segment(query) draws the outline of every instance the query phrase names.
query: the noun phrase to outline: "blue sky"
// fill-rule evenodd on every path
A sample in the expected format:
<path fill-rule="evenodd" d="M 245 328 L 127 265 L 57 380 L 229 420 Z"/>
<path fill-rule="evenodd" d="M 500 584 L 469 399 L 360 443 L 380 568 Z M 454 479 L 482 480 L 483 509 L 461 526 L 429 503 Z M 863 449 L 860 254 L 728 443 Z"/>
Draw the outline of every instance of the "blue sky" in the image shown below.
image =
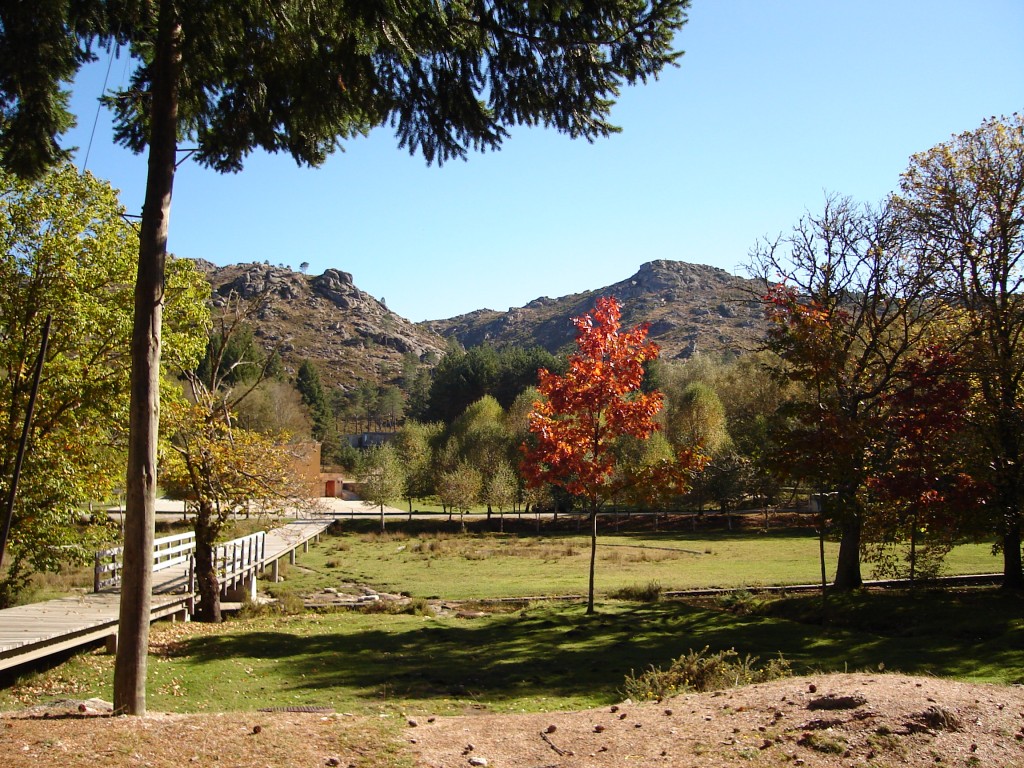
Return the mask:
<path fill-rule="evenodd" d="M 827 192 L 876 203 L 895 187 L 910 155 L 979 125 L 985 117 L 1024 110 L 1024 1 L 974 0 L 970 3 L 914 0 L 694 0 L 689 22 L 676 41 L 686 55 L 658 81 L 624 90 L 612 117 L 624 132 L 591 145 L 545 129 L 517 129 L 500 152 L 474 155 L 438 168 L 402 151 L 386 127 L 351 143 L 319 169 L 298 168 L 288 156 L 253 155 L 241 174 L 221 175 L 186 162 L 176 176 L 170 226 L 171 251 L 221 264 L 255 261 L 292 266 L 308 261 L 310 275 L 332 268 L 352 273 L 355 284 L 410 320 L 442 319 L 480 308 L 506 310 L 541 296 L 558 296 L 598 288 L 628 278 L 647 260 L 670 259 L 714 265 L 739 275 L 756 241 L 789 229 L 807 209 L 817 210 Z M 146 161 L 112 145 L 108 113 L 101 112 L 89 152 L 88 169 L 117 187 L 129 213 L 141 211 Z M 83 71 L 73 93 L 80 126 L 65 141 L 80 147 L 76 162 L 83 164 L 108 64 L 104 61 Z M 125 60 L 110 66 L 109 84 L 124 82 Z"/>

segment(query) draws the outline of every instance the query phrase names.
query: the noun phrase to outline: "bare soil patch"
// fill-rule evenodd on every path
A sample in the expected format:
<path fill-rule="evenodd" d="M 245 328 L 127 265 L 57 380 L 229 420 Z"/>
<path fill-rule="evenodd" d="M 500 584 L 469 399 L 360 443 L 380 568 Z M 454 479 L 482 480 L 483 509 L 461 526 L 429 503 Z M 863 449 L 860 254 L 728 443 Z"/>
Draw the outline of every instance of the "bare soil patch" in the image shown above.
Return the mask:
<path fill-rule="evenodd" d="M 713 693 L 683 695 L 655 703 L 629 703 L 588 711 L 514 715 L 475 714 L 458 717 L 416 716 L 396 735 L 377 719 L 318 713 L 264 712 L 193 715 L 152 714 L 142 718 L 111 718 L 95 703 L 68 702 L 0 716 L 0 755 L 6 768 L 41 765 L 176 768 L 190 765 L 251 766 L 416 766 L 420 768 L 465 768 L 472 765 L 499 768 L 580 768 L 635 765 L 683 768 L 730 765 L 829 768 L 853 766 L 977 766 L 987 768 L 1024 767 L 1024 689 L 891 674 L 839 674 L 800 677 Z"/>
<path fill-rule="evenodd" d="M 284 766 L 391 766 L 388 751 L 381 751 L 378 738 L 370 737 L 358 718 L 302 713 L 235 713 L 192 715 L 150 713 L 143 717 L 117 717 L 91 712 L 79 713 L 76 708 L 54 707 L 43 713 L 10 713 L 0 716 L 0 763 L 7 768 L 26 768 L 30 766 L 88 766 L 98 768 L 186 768 L 190 766 L 223 766 L 280 768 Z"/>
<path fill-rule="evenodd" d="M 453 768 L 467 766 L 471 757 L 502 768 L 574 768 L 634 765 L 682 768 L 730 765 L 829 768 L 841 766 L 1024 766 L 1024 689 L 888 674 L 838 674 L 794 678 L 713 693 L 683 695 L 657 703 L 628 703 L 593 711 L 513 716 L 466 716 L 419 724 L 409 736 L 422 767 Z"/>

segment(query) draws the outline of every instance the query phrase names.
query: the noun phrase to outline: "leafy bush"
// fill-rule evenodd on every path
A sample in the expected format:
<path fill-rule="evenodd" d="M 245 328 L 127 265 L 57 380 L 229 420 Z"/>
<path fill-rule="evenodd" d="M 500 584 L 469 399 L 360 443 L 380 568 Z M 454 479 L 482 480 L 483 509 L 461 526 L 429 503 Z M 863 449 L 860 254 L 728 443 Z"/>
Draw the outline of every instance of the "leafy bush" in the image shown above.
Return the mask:
<path fill-rule="evenodd" d="M 610 593 L 610 596 L 614 599 L 626 600 L 640 602 L 659 602 L 663 590 L 660 583 L 656 581 L 652 581 L 645 585 L 632 585 L 621 588 Z"/>
<path fill-rule="evenodd" d="M 435 615 L 434 609 L 425 598 L 414 598 L 408 601 L 378 600 L 361 604 L 355 609 L 362 613 L 367 614 L 407 615 L 424 616 L 431 616 Z"/>
<path fill-rule="evenodd" d="M 706 645 L 701 651 L 690 650 L 687 654 L 678 658 L 666 669 L 653 666 L 638 676 L 631 674 L 625 678 L 623 693 L 634 701 L 660 699 L 686 692 L 705 692 L 784 678 L 791 674 L 790 663 L 781 656 L 758 668 L 757 664 L 758 658 L 749 655 L 742 657 L 733 649 L 711 653 Z"/>
<path fill-rule="evenodd" d="M 760 606 L 760 601 L 749 590 L 738 590 L 724 593 L 718 596 L 715 601 L 719 608 L 730 613 L 742 616 L 751 614 L 756 612 Z"/>

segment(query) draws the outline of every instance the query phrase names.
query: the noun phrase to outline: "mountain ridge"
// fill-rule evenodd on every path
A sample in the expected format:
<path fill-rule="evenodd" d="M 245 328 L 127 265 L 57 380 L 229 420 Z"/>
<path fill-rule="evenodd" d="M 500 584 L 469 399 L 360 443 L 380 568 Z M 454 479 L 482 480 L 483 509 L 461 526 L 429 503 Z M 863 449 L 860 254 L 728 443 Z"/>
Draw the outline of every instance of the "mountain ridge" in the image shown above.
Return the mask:
<path fill-rule="evenodd" d="M 635 274 L 612 285 L 555 298 L 544 296 L 504 312 L 484 308 L 450 318 L 413 323 L 391 311 L 384 303 L 356 287 L 351 274 L 335 268 L 315 276 L 266 263 L 241 263 L 222 266 L 199 260 L 195 262 L 210 282 L 214 308 L 224 308 L 231 293 L 247 298 L 263 295 L 269 299 L 253 320 L 255 338 L 266 350 L 277 349 L 288 372 L 293 375 L 304 358 L 317 363 L 328 385 L 349 389 L 368 379 L 380 382 L 394 380 L 409 356 L 429 365 L 443 355 L 451 338 L 467 348 L 481 344 L 539 346 L 556 353 L 571 347 L 576 334 L 571 320 L 592 310 L 598 296 L 615 296 L 623 306 L 622 325 L 650 324 L 649 337 L 661 347 L 663 357 L 684 359 L 698 353 L 741 353 L 756 349 L 767 328 L 762 303 L 763 285 L 754 280 L 738 277 L 716 267 L 662 259 L 644 263 Z"/>
<path fill-rule="evenodd" d="M 735 276 L 717 267 L 663 259 L 644 263 L 635 274 L 615 284 L 557 298 L 542 296 L 521 307 L 513 307 L 505 312 L 483 309 L 446 319 L 423 322 L 419 325 L 444 338 L 455 337 L 465 348 L 484 343 L 538 345 L 555 353 L 572 344 L 576 334 L 570 319 L 590 312 L 599 296 L 614 296 L 622 305 L 622 321 L 627 327 L 645 322 L 650 324 L 649 337 L 661 346 L 663 356 L 675 358 L 686 358 L 698 352 L 746 352 L 757 348 L 766 328 L 761 297 L 764 291 L 759 281 Z"/>

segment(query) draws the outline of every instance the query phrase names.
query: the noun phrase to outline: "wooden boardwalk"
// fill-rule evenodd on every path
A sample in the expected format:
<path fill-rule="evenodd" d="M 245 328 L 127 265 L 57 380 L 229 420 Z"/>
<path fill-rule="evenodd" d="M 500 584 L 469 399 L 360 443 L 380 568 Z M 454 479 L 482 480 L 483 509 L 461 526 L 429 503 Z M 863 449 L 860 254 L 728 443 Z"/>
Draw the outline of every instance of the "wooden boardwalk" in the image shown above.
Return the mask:
<path fill-rule="evenodd" d="M 97 590 L 90 593 L 0 610 L 0 671 L 97 641 L 116 637 L 120 597 L 116 575 L 120 566 L 103 565 L 102 572 L 116 574 L 112 579 L 101 579 L 101 568 L 97 568 Z M 287 555 L 293 563 L 298 547 L 307 549 L 310 541 L 317 539 L 332 522 L 331 518 L 297 519 L 270 531 L 234 540 L 218 547 L 218 562 L 222 569 L 224 589 L 238 588 L 241 584 L 254 593 L 256 575 L 269 566 L 277 576 L 277 563 Z M 167 537 L 174 544 L 175 555 L 160 562 L 159 550 L 155 552 L 151 620 L 179 616 L 187 620 L 195 600 L 190 556 L 181 556 L 180 537 Z M 107 550 L 105 554 L 114 553 L 115 562 L 118 550 Z"/>

